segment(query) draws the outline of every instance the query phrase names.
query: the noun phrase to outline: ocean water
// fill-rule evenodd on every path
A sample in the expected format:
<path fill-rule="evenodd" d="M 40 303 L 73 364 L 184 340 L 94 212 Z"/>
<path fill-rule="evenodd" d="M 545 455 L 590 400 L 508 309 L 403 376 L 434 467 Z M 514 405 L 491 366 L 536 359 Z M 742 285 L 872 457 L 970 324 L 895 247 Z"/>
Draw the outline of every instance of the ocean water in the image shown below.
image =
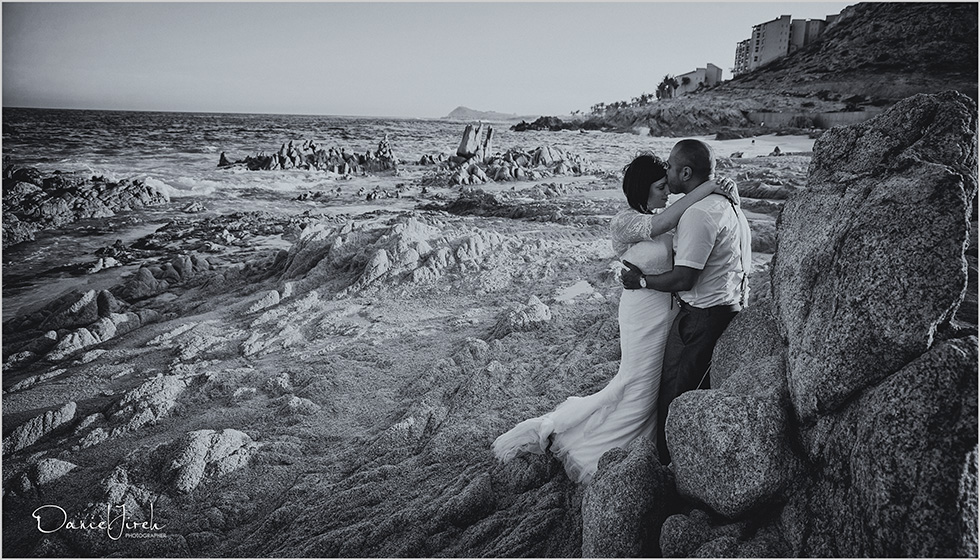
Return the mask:
<path fill-rule="evenodd" d="M 467 123 L 455 121 L 327 116 L 138 112 L 3 108 L 3 154 L 5 163 L 53 171 L 103 175 L 115 180 L 138 178 L 169 193 L 171 204 L 124 213 L 117 217 L 79 222 L 63 228 L 39 233 L 35 241 L 9 247 L 3 253 L 3 314 L 5 319 L 32 305 L 72 289 L 91 289 L 110 284 L 131 271 L 129 266 L 80 277 L 76 268 L 96 261 L 95 251 L 120 239 L 127 245 L 177 217 L 189 217 L 180 210 L 191 202 L 199 202 L 212 213 L 223 214 L 246 209 L 293 214 L 311 210 L 322 212 L 330 202 L 302 203 L 294 200 L 299 193 L 341 188 L 346 196 L 344 211 L 357 211 L 351 200 L 359 189 L 390 188 L 399 182 L 411 184 L 432 168 L 414 165 L 423 155 L 454 154 Z M 255 171 L 216 168 L 221 151 L 232 161 L 263 152 L 274 152 L 284 143 L 314 140 L 317 144 L 362 153 L 375 150 L 386 134 L 396 158 L 408 163 L 397 176 L 366 176 L 346 179 L 327 172 L 299 170 Z M 615 170 L 638 149 L 647 148 L 653 139 L 632 134 L 511 132 L 508 123 L 487 123 L 494 127 L 494 148 L 559 146 Z"/>
<path fill-rule="evenodd" d="M 361 153 L 375 150 L 383 137 L 387 135 L 395 157 L 412 165 L 424 155 L 455 154 L 467 121 L 300 115 L 142 112 L 3 108 L 3 156 L 18 166 L 32 165 L 44 171 L 80 171 L 117 179 L 139 178 L 166 189 L 172 197 L 225 196 L 259 190 L 290 193 L 333 183 L 338 179 L 327 173 L 296 170 L 254 172 L 238 169 L 217 169 L 217 164 L 221 151 L 232 161 L 262 152 L 273 153 L 284 143 L 311 140 L 325 147 L 338 147 Z M 586 158 L 608 171 L 618 171 L 640 151 L 652 151 L 665 159 L 677 138 L 649 137 L 645 130 L 623 133 L 564 131 L 556 132 L 540 131 L 514 132 L 508 129 L 513 123 L 492 123 L 494 151 L 515 148 L 533 150 L 540 146 L 558 147 Z M 777 144 L 785 151 L 809 149 L 791 138 L 768 136 L 751 145 L 748 139 L 719 142 L 705 137 L 721 157 L 740 150 L 748 156 L 766 154 Z M 413 176 L 410 165 L 400 182 Z"/>
<path fill-rule="evenodd" d="M 414 164 L 424 155 L 454 154 L 467 122 L 438 120 L 289 115 L 135 112 L 3 108 L 3 155 L 18 165 L 32 165 L 44 170 L 79 171 L 120 179 L 134 177 L 168 188 L 171 196 L 208 196 L 218 192 L 264 189 L 276 191 L 307 190 L 328 174 L 288 170 L 284 172 L 253 172 L 215 168 L 221 151 L 232 161 L 259 153 L 276 151 L 283 143 L 313 140 L 325 147 L 335 146 L 361 153 L 374 150 L 386 133 L 396 158 Z M 514 132 L 507 129 L 512 123 L 487 123 L 494 128 L 494 149 L 524 148 L 530 150 L 543 145 L 557 146 L 588 158 L 608 170 L 620 169 L 639 150 L 653 150 L 666 156 L 672 140 L 627 133 L 576 132 Z"/>
<path fill-rule="evenodd" d="M 69 267 L 98 260 L 93 252 L 120 239 L 127 244 L 178 217 L 187 217 L 180 210 L 192 202 L 200 202 L 212 213 L 222 214 L 245 210 L 262 210 L 292 214 L 307 211 L 330 212 L 330 201 L 296 202 L 297 194 L 341 188 L 346 198 L 342 212 L 374 209 L 374 204 L 351 205 L 358 189 L 392 188 L 398 183 L 414 186 L 432 167 L 414 165 L 424 155 L 455 155 L 467 121 L 300 115 L 184 113 L 3 108 L 3 152 L 5 163 L 35 167 L 46 172 L 58 171 L 102 175 L 114 180 L 141 179 L 169 193 L 171 203 L 96 221 L 91 220 L 38 235 L 36 241 L 9 247 L 3 252 L 3 317 L 8 318 L 26 303 L 52 297 L 83 284 L 86 290 L 130 271 L 129 267 L 80 278 Z M 232 161 L 262 152 L 273 153 L 284 143 L 311 140 L 324 147 L 337 147 L 360 153 L 375 150 L 386 134 L 396 159 L 406 162 L 396 176 L 379 175 L 345 178 L 327 172 L 301 170 L 253 171 L 217 167 L 221 151 Z M 617 172 L 640 151 L 651 151 L 666 158 L 677 138 L 649 137 L 643 129 L 630 133 L 559 131 L 514 132 L 508 129 L 513 123 L 492 123 L 494 152 L 515 148 L 533 150 L 540 146 L 557 147 L 590 160 L 606 171 Z M 813 143 L 805 138 L 802 145 L 787 146 L 788 138 L 760 137 L 758 144 L 745 140 L 718 142 L 708 139 L 720 155 L 743 150 L 747 156 L 766 154 L 778 142 L 784 150 L 805 149 Z M 405 200 L 398 204 L 411 209 L 412 202 Z"/>

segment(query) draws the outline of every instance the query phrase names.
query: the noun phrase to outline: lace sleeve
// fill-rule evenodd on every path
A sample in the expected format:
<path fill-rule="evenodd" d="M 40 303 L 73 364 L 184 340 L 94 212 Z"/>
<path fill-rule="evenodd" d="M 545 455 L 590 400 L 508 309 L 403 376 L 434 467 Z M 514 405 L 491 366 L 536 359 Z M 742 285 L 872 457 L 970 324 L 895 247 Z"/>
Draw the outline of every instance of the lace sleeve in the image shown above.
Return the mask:
<path fill-rule="evenodd" d="M 651 240 L 652 222 L 654 215 L 650 214 L 644 214 L 631 210 L 618 213 L 612 220 L 610 225 L 612 245 L 616 253 L 620 255 L 626 251 L 629 245 L 642 241 Z"/>
<path fill-rule="evenodd" d="M 649 240 L 652 228 L 652 221 L 653 215 L 643 214 L 633 211 L 629 212 L 621 212 L 614 217 L 611 223 L 611 235 L 614 242 L 625 243 L 633 243 L 641 241 Z"/>

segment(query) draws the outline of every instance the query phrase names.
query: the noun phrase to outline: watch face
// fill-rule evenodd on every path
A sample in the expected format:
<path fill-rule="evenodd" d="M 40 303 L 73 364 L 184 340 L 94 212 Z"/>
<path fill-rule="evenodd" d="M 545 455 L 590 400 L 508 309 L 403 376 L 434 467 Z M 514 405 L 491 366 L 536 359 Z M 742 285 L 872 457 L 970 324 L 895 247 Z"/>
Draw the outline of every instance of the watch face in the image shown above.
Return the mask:
<path fill-rule="evenodd" d="M 639 282 L 640 287 L 642 288 L 646 288 L 647 286 L 645 276 L 641 276 Z"/>

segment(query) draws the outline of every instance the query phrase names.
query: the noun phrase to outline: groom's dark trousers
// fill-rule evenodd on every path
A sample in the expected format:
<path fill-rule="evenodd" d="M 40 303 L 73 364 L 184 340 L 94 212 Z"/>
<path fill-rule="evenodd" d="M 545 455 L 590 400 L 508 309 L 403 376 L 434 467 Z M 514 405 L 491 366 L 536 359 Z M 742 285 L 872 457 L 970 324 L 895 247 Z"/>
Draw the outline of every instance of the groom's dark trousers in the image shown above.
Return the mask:
<path fill-rule="evenodd" d="M 670 403 L 680 394 L 690 390 L 710 388 L 710 369 L 713 350 L 718 339 L 737 314 L 740 307 L 727 305 L 701 309 L 681 302 L 681 308 L 672 325 L 666 343 L 658 406 L 658 430 L 657 445 L 661 463 L 665 466 L 671 462 L 666 440 L 665 427 Z"/>

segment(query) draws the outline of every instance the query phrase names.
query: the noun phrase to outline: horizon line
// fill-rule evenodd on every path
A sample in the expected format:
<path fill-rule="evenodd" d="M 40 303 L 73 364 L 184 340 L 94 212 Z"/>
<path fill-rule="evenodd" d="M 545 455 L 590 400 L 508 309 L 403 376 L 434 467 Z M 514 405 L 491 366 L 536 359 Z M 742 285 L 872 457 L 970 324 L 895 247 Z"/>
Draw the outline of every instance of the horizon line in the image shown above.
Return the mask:
<path fill-rule="evenodd" d="M 351 115 L 278 112 L 260 111 L 252 112 L 230 111 L 182 110 L 140 109 L 116 109 L 94 108 L 60 107 L 45 107 L 10 105 L 3 105 L 2 109 L 56 110 L 61 111 L 93 111 L 139 113 L 165 113 L 198 114 L 245 115 L 297 116 L 358 118 L 387 119 L 443 120 L 447 116 L 437 117 L 430 117 L 383 115 Z"/>

